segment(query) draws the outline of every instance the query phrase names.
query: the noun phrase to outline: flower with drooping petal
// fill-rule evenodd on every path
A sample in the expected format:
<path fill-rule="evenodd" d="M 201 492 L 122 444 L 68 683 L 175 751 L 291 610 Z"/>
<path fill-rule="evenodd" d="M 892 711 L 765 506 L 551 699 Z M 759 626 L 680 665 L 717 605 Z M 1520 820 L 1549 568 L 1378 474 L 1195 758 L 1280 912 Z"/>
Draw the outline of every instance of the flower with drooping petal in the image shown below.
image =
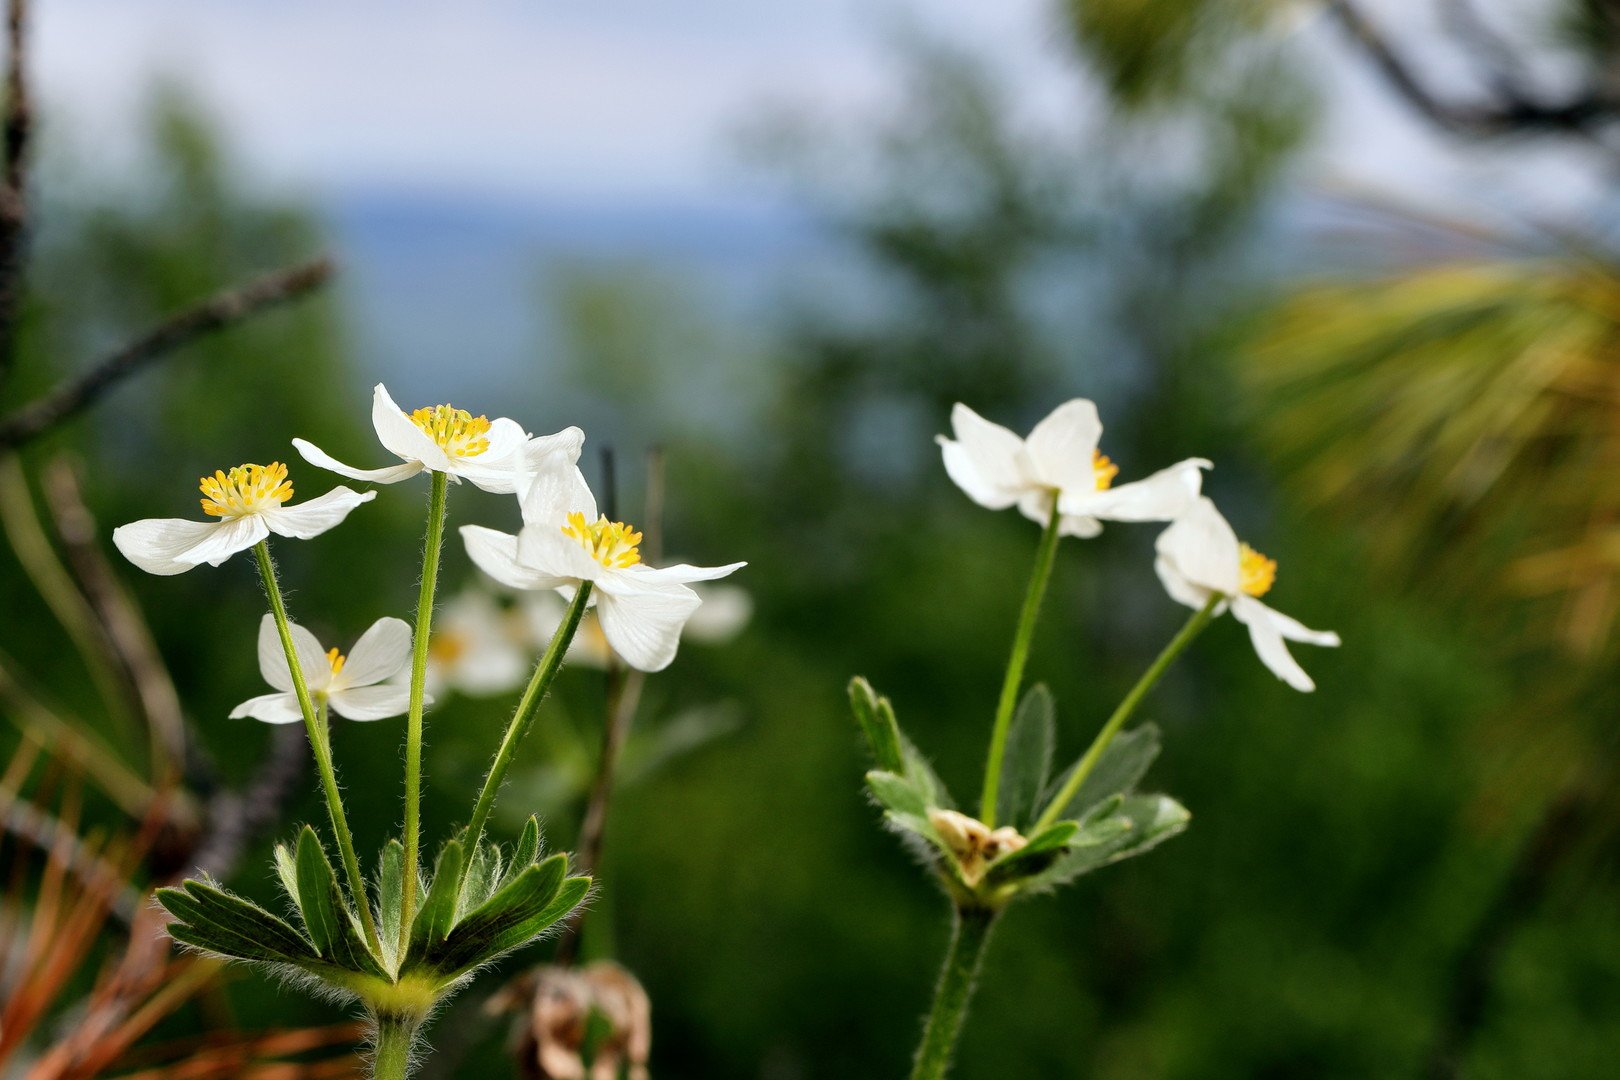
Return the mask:
<path fill-rule="evenodd" d="M 578 469 L 571 465 L 540 472 L 522 499 L 524 525 L 517 537 L 477 526 L 465 526 L 460 530 L 472 560 L 486 573 L 503 584 L 523 590 L 558 590 L 570 594 L 583 581 L 595 585 L 591 597 L 607 642 L 628 665 L 647 672 L 663 670 L 674 658 L 683 626 L 702 602 L 689 583 L 723 577 L 746 564 L 740 562 L 718 567 L 699 567 L 681 564 L 654 570 L 641 562 L 639 548 L 641 534 L 622 522 L 613 522 L 598 514 L 596 502 Z"/>
<path fill-rule="evenodd" d="M 306 540 L 325 532 L 342 522 L 355 507 L 374 498 L 374 493 L 359 493 L 342 486 L 298 505 L 285 505 L 294 493 L 285 464 L 273 462 L 268 465 L 246 464 L 200 479 L 202 510 L 216 521 L 202 522 L 185 519 L 146 519 L 115 528 L 113 543 L 127 559 L 145 571 L 160 575 L 177 575 L 204 563 L 217 566 L 236 553 L 252 547 L 271 534 Z"/>
<path fill-rule="evenodd" d="M 448 689 L 473 697 L 500 695 L 524 684 L 532 666 L 528 643 L 528 623 L 523 612 L 505 610 L 483 588 L 468 587 L 447 603 L 436 621 L 429 641 L 427 683 L 431 689 Z"/>
<path fill-rule="evenodd" d="M 355 480 L 384 484 L 397 483 L 424 471 L 445 473 L 454 481 L 466 480 L 486 491 L 507 494 L 520 492 L 534 472 L 553 456 L 565 458 L 570 465 L 577 460 L 585 436 L 574 426 L 549 436 L 531 437 L 517 422 L 503 417 L 492 421 L 447 404 L 421 408 L 407 414 L 396 405 L 381 382 L 374 387 L 372 423 L 379 440 L 387 450 L 403 460 L 401 464 L 366 470 L 342 463 L 305 439 L 295 438 L 292 443 L 307 462 Z"/>
<path fill-rule="evenodd" d="M 1156 570 L 1169 595 L 1178 602 L 1199 610 L 1214 596 L 1224 597 L 1217 608 L 1217 614 L 1229 606 L 1234 617 L 1247 626 L 1257 654 L 1270 670 L 1298 691 L 1312 691 L 1315 684 L 1289 653 L 1286 640 L 1325 646 L 1339 646 L 1337 633 L 1312 630 L 1258 600 L 1269 591 L 1276 576 L 1276 563 L 1239 541 L 1233 529 L 1208 498 L 1198 498 L 1191 508 L 1160 535 L 1156 544 Z"/>
<path fill-rule="evenodd" d="M 326 651 L 311 632 L 296 623 L 288 624 L 306 685 L 317 707 L 324 701 L 335 714 L 354 720 L 376 720 L 404 714 L 410 705 L 407 685 L 386 682 L 405 668 L 410 662 L 412 631 L 402 619 L 387 617 L 377 620 L 355 644 L 346 657 L 336 647 Z M 230 714 L 231 719 L 250 717 L 273 724 L 297 723 L 302 717 L 288 662 L 273 615 L 263 616 L 258 639 L 258 656 L 262 676 L 277 692 L 252 698 L 236 707 Z"/>
<path fill-rule="evenodd" d="M 1015 506 L 1027 517 L 1045 526 L 1057 499 L 1060 534 L 1085 538 L 1099 534 L 1102 520 L 1134 522 L 1173 520 L 1199 496 L 1202 470 L 1212 467 L 1208 459 L 1187 459 L 1138 481 L 1113 486 L 1119 469 L 1098 450 L 1102 429 L 1094 402 L 1075 398 L 1057 408 L 1034 428 L 1027 439 L 983 418 L 966 405 L 958 403 L 951 414 L 955 439 L 938 436 L 946 469 L 952 480 L 978 505 L 997 510 Z"/>

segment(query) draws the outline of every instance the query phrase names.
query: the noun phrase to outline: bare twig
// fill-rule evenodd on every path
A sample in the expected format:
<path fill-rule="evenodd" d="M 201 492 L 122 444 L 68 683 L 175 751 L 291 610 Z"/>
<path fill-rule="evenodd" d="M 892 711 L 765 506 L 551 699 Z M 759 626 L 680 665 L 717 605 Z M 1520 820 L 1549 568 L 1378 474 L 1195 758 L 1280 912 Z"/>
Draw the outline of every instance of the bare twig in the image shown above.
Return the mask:
<path fill-rule="evenodd" d="M 1508 83 L 1497 85 L 1500 101 L 1484 104 L 1465 104 L 1446 101 L 1428 87 L 1413 66 L 1353 0 L 1327 0 L 1327 8 L 1393 89 L 1412 107 L 1436 125 L 1456 134 L 1479 137 L 1545 130 L 1592 136 L 1600 124 L 1614 120 L 1620 112 L 1620 98 L 1605 89 L 1593 87 L 1555 103 L 1533 100 Z"/>
<path fill-rule="evenodd" d="M 261 311 L 301 298 L 326 283 L 333 273 L 333 262 L 324 257 L 259 278 L 241 287 L 229 289 L 172 316 L 140 338 L 118 350 L 87 371 L 0 420 L 0 450 L 14 448 L 39 437 L 90 406 L 123 379 L 197 339 L 232 326 Z"/>
<path fill-rule="evenodd" d="M 177 780 L 185 762 L 186 744 L 185 720 L 179 696 L 143 616 L 107 561 L 97 541 L 97 525 L 82 496 L 76 468 L 66 456 L 55 458 L 43 471 L 43 494 L 75 580 L 104 633 L 104 643 L 134 689 L 150 735 L 153 781 L 161 790 Z"/>
<path fill-rule="evenodd" d="M 32 104 L 27 78 L 27 57 L 26 50 L 28 10 L 27 0 L 8 0 L 6 19 L 7 64 L 5 73 L 3 113 L 0 117 L 0 139 L 4 153 L 3 171 L 0 175 L 0 383 L 13 365 L 25 277 L 27 214 L 27 179 L 32 129 Z"/>

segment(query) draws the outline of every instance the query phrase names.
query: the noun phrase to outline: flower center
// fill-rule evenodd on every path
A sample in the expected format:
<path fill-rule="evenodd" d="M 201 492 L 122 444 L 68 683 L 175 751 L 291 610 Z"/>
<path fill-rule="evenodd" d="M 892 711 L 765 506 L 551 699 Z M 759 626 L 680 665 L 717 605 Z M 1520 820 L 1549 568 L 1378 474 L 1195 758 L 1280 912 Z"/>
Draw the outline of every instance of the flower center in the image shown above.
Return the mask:
<path fill-rule="evenodd" d="M 489 447 L 487 436 L 491 424 L 485 416 L 473 417 L 469 412 L 444 404 L 416 409 L 409 418 L 449 455 L 457 457 L 471 457 L 484 453 Z"/>
<path fill-rule="evenodd" d="M 436 662 L 445 665 L 453 665 L 470 650 L 471 645 L 467 637 L 463 634 L 447 630 L 441 630 L 433 633 L 429 640 L 429 652 Z"/>
<path fill-rule="evenodd" d="M 326 655 L 332 674 L 334 677 L 342 671 L 346 662 L 346 656 L 340 653 L 338 648 L 334 647 L 329 649 Z"/>
<path fill-rule="evenodd" d="M 1105 455 L 1094 449 L 1092 465 L 1094 473 L 1096 490 L 1101 491 L 1108 490 L 1119 471 L 1118 467 Z"/>
<path fill-rule="evenodd" d="M 226 472 L 217 470 L 213 476 L 200 478 L 199 487 L 205 498 L 201 500 L 202 509 L 207 515 L 223 518 L 237 518 L 283 504 L 293 493 L 286 466 L 278 461 L 268 465 L 242 464 Z"/>
<path fill-rule="evenodd" d="M 1245 543 L 1240 545 L 1240 589 L 1250 596 L 1259 597 L 1267 593 L 1274 583 L 1277 566 L 1275 560 L 1268 558 Z"/>
<path fill-rule="evenodd" d="M 566 524 L 561 527 L 564 534 L 574 538 L 599 564 L 609 568 L 626 568 L 640 563 L 638 547 L 643 535 L 622 522 L 611 522 L 603 515 L 595 522 L 587 523 L 582 513 L 576 511 L 568 515 Z"/>

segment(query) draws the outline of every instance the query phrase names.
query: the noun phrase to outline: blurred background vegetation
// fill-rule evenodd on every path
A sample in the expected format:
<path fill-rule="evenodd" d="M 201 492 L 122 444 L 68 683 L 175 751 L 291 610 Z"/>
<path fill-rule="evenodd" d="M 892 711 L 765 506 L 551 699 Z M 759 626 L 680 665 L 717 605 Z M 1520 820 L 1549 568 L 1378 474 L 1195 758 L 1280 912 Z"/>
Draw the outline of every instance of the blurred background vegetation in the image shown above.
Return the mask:
<path fill-rule="evenodd" d="M 1152 781 L 1195 813 L 1185 838 L 1019 911 L 1001 928 L 959 1056 L 959 1075 L 1125 1078 L 1601 1077 L 1620 1053 L 1620 911 L 1612 664 L 1620 531 L 1620 279 L 1600 228 L 1472 221 L 1364 199 L 1335 205 L 1357 227 L 1354 248 L 1291 219 L 1322 93 L 1289 30 L 1303 8 L 1336 24 L 1369 70 L 1446 140 L 1514 140 L 1524 154 L 1610 154 L 1618 14 L 1607 0 L 1537 3 L 1535 33 L 1500 32 L 1468 3 L 1439 3 L 1482 85 L 1454 100 L 1361 6 L 1229 0 L 1061 0 L 1050 13 L 1092 120 L 1060 138 L 1032 129 L 972 45 L 910 31 L 894 49 L 902 105 L 871 123 L 834 126 L 774 111 L 750 124 L 743 147 L 765 178 L 813 206 L 843 275 L 836 289 L 782 294 L 745 329 L 690 294 L 679 265 L 557 259 L 526 268 L 547 328 L 530 373 L 482 401 L 461 389 L 469 357 L 409 378 L 432 396 L 548 431 L 574 421 L 616 452 L 619 506 L 632 522 L 645 496 L 644 450 L 663 448 L 663 547 L 698 562 L 745 558 L 755 618 L 729 646 L 688 645 L 675 667 L 649 681 L 637 723 L 641 756 L 664 759 L 617 797 L 584 955 L 613 955 L 641 977 L 653 999 L 655 1076 L 797 1078 L 902 1075 L 945 939 L 944 902 L 883 833 L 860 792 L 861 752 L 841 694 L 852 672 L 871 678 L 954 787 L 971 789 L 1036 529 L 974 508 L 943 476 L 932 440 L 955 400 L 1020 429 L 1069 396 L 1095 397 L 1108 424 L 1103 449 L 1131 476 L 1192 454 L 1217 461 L 1207 489 L 1279 568 L 1277 604 L 1347 643 L 1308 659 L 1320 691 L 1293 695 L 1260 666 L 1237 626 L 1217 625 L 1149 703 L 1167 741 Z M 171 86 L 153 95 L 144 166 L 112 177 L 46 144 L 31 288 L 8 406 L 198 297 L 323 247 L 321 215 L 244 180 L 201 104 Z M 31 474 L 63 450 L 83 460 L 86 497 L 102 524 L 188 512 L 191 477 L 244 460 L 285 459 L 294 433 L 357 462 L 375 457 L 364 388 L 393 373 L 352 363 L 356 296 L 342 286 L 197 344 L 20 457 Z M 1062 551 L 1031 670 L 1055 691 L 1064 752 L 1076 752 L 1181 619 L 1151 574 L 1149 529 L 1120 527 Z M 248 784 L 272 750 L 269 729 L 224 717 L 260 683 L 251 645 L 262 601 L 247 563 L 165 580 L 124 575 L 168 661 L 194 736 L 193 787 Z M 422 491 L 387 488 L 348 528 L 280 552 L 294 616 L 334 641 L 413 603 Z M 144 745 L 121 725 L 9 547 L 0 556 L 6 662 L 142 768 Z M 502 811 L 545 810 L 552 844 L 571 847 L 605 697 L 600 671 L 567 670 Z M 429 715 L 427 822 L 462 815 L 511 700 L 452 697 Z M 375 850 L 397 816 L 399 724 L 340 725 L 334 743 L 362 850 Z M 313 1025 L 335 1018 L 253 974 L 228 973 L 221 988 L 160 1023 L 158 1036 L 212 1024 Z M 506 1025 L 470 994 L 438 1023 L 429 1076 L 504 1075 Z M 269 900 L 269 842 L 322 812 L 307 783 L 230 877 L 233 889 Z M 511 526 L 510 506 L 458 490 L 451 517 Z M 452 544 L 447 580 L 472 581 L 471 566 Z M 1562 66 L 1551 91 L 1533 77 L 1547 53 Z M 88 821 L 116 822 L 119 809 L 90 799 Z"/>

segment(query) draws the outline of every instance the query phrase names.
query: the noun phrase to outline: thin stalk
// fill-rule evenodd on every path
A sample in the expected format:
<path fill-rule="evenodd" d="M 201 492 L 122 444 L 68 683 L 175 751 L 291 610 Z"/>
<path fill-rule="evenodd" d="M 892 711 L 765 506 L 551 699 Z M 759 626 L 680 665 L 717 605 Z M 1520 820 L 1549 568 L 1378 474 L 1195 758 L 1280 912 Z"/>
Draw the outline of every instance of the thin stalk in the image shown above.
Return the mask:
<path fill-rule="evenodd" d="M 357 912 L 372 949 L 379 949 L 379 941 L 336 778 L 323 719 L 314 706 L 292 637 L 284 602 L 266 541 L 261 541 L 254 547 L 258 565 L 289 667 L 296 697 L 299 704 L 325 793 L 331 822 L 348 879 L 353 907 Z"/>
<path fill-rule="evenodd" d="M 491 764 L 468 826 L 466 848 L 469 864 L 482 835 L 489 814 L 517 746 L 527 734 L 550 685 L 557 673 L 586 609 L 592 588 L 591 582 L 582 582 L 537 666 L 522 696 Z"/>
<path fill-rule="evenodd" d="M 400 1017 L 386 1016 L 378 1019 L 376 1038 L 371 1061 L 371 1075 L 374 1080 L 406 1080 L 410 1073 L 412 1048 L 420 1025 L 412 1019 Z"/>
<path fill-rule="evenodd" d="M 1227 598 L 1216 593 L 1190 618 L 1123 699 L 1093 741 L 1060 790 L 1030 830 L 1029 835 L 1034 836 L 1056 821 L 1098 763 L 1103 753 L 1148 693 L 1174 661 L 1213 619 L 1217 606 Z"/>
<path fill-rule="evenodd" d="M 911 1080 L 943 1080 L 948 1071 L 952 1055 L 982 961 L 984 950 L 997 914 L 988 910 L 958 908 L 955 912 L 951 942 L 936 987 L 932 1005 L 915 1059 Z"/>
<path fill-rule="evenodd" d="M 993 727 L 982 794 L 980 818 L 987 827 L 994 828 L 1001 770 L 1009 727 L 1016 705 L 1034 631 L 1055 558 L 1061 516 L 1055 491 L 1050 515 L 1041 537 L 1033 570 L 1029 581 L 1004 680 Z"/>
<path fill-rule="evenodd" d="M 404 949 L 415 910 L 417 885 L 420 819 L 421 749 L 422 744 L 425 676 L 429 649 L 436 582 L 440 562 L 447 501 L 448 474 L 434 471 L 432 479 L 421 580 L 414 632 L 405 754 L 403 889 L 400 950 Z"/>

